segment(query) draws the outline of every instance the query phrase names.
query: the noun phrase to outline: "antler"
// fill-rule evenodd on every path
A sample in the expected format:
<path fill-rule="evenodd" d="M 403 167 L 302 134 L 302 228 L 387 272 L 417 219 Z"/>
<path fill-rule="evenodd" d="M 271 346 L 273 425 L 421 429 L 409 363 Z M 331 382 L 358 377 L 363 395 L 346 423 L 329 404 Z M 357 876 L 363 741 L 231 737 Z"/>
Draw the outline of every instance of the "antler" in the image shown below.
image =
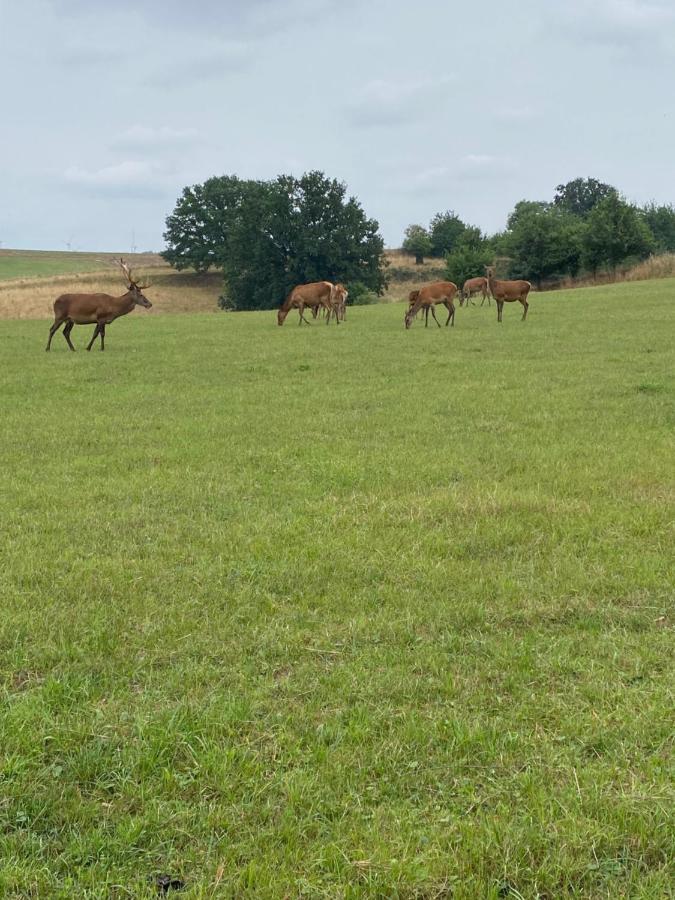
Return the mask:
<path fill-rule="evenodd" d="M 121 258 L 118 260 L 116 260 L 117 265 L 120 267 L 129 284 L 135 284 L 131 271 L 127 263 Z"/>

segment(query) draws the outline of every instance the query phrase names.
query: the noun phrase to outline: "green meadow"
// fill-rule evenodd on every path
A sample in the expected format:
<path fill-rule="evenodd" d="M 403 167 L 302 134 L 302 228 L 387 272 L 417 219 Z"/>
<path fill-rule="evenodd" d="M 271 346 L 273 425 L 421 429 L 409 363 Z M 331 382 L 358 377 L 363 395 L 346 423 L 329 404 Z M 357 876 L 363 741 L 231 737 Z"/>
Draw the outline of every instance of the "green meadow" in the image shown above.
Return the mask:
<path fill-rule="evenodd" d="M 158 896 L 157 876 L 170 876 L 185 898 L 479 898 L 665 898 L 673 893 L 673 513 L 675 462 L 675 280 L 533 295 L 526 323 L 511 303 L 498 327 L 495 307 L 458 309 L 455 328 L 403 328 L 403 303 L 350 309 L 345 325 L 277 326 L 274 313 L 150 316 L 140 310 L 108 327 L 105 353 L 83 351 L 93 329 L 76 326 L 72 354 L 59 333 L 46 355 L 47 321 L 0 321 L 0 896 L 10 898 L 148 898 Z"/>
<path fill-rule="evenodd" d="M 113 264 L 114 254 L 69 251 L 0 250 L 0 282 L 18 278 L 51 277 L 60 275 L 79 274 L 107 269 Z M 127 254 L 133 259 L 140 260 L 142 264 L 158 265 L 159 259 L 155 254 Z"/>

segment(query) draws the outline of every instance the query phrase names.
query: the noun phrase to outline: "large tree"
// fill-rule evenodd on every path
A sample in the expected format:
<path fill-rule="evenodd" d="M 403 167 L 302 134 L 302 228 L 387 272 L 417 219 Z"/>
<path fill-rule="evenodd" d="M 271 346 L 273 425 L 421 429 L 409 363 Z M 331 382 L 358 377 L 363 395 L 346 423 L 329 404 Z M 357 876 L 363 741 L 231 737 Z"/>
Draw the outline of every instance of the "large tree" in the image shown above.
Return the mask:
<path fill-rule="evenodd" d="M 449 280 L 457 284 L 460 290 L 467 279 L 484 275 L 486 266 L 493 261 L 494 251 L 489 240 L 483 236 L 479 228 L 467 227 L 464 231 L 451 252 L 446 256 L 447 264 L 446 272 Z"/>
<path fill-rule="evenodd" d="M 628 203 L 617 194 L 611 194 L 595 206 L 588 217 L 587 224 L 583 237 L 583 250 L 582 255 L 585 267 L 594 272 L 603 267 L 613 270 L 626 261 L 644 259 L 653 251 L 655 245 L 653 235 L 637 208 Z"/>
<path fill-rule="evenodd" d="M 424 257 L 431 255 L 431 243 L 428 231 L 422 226 L 418 224 L 411 224 L 406 228 L 402 248 L 406 252 L 415 256 L 415 263 L 420 266 L 424 261 Z"/>
<path fill-rule="evenodd" d="M 260 188 L 260 182 L 241 180 L 234 176 L 211 177 L 202 184 L 184 188 L 172 214 L 167 217 L 164 237 L 168 245 L 162 256 L 173 266 L 178 269 L 192 268 L 199 272 L 207 271 L 210 267 L 222 268 L 229 236 L 239 219 L 243 203 Z"/>
<path fill-rule="evenodd" d="M 225 281 L 224 301 L 240 309 L 264 309 L 276 307 L 295 284 L 326 279 L 348 283 L 357 281 L 378 294 L 386 287 L 384 245 L 377 221 L 367 218 L 356 198 L 346 196 L 346 186 L 314 170 L 299 178 L 283 175 L 270 182 L 240 180 L 234 177 L 215 178 L 192 188 L 186 188 L 167 222 L 165 259 L 178 268 L 193 267 L 202 272 L 212 266 L 222 269 Z"/>
<path fill-rule="evenodd" d="M 554 205 L 571 214 L 585 219 L 597 204 L 609 196 L 619 194 L 615 188 L 594 178 L 577 178 L 564 184 L 558 184 L 554 198 Z"/>
<path fill-rule="evenodd" d="M 582 236 L 585 225 L 579 218 L 553 205 L 537 202 L 521 201 L 508 218 L 508 229 L 503 243 L 512 260 L 510 271 L 513 276 L 534 281 L 539 287 L 544 279 L 557 276 L 577 274 L 580 264 Z"/>
<path fill-rule="evenodd" d="M 642 208 L 642 214 L 654 237 L 656 250 L 660 253 L 669 252 L 675 252 L 675 208 L 671 205 L 657 205 L 653 202 Z"/>
<path fill-rule="evenodd" d="M 429 234 L 431 242 L 431 255 L 439 257 L 443 257 L 454 250 L 468 226 L 451 210 L 445 212 L 436 214 L 431 221 L 429 229 Z"/>

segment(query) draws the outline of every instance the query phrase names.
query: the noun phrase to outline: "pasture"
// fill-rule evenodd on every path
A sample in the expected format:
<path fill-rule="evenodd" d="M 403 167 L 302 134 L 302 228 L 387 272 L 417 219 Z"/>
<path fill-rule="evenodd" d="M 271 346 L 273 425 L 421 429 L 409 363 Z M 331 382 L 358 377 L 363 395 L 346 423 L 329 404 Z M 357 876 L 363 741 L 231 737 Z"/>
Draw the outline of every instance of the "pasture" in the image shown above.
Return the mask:
<path fill-rule="evenodd" d="M 2 429 L 0 433 L 0 896 L 154 898 L 158 873 L 184 881 L 183 897 L 282 898 L 664 898 L 673 890 L 673 493 L 675 357 L 672 279 L 531 296 L 527 323 L 518 304 L 507 304 L 499 327 L 494 307 L 457 309 L 455 329 L 403 325 L 403 303 L 350 309 L 345 325 L 298 327 L 293 312 L 282 329 L 268 313 L 160 316 L 137 311 L 109 327 L 105 353 L 83 351 L 93 329 L 74 328 L 75 355 L 59 334 L 46 355 L 47 321 L 0 321 Z"/>

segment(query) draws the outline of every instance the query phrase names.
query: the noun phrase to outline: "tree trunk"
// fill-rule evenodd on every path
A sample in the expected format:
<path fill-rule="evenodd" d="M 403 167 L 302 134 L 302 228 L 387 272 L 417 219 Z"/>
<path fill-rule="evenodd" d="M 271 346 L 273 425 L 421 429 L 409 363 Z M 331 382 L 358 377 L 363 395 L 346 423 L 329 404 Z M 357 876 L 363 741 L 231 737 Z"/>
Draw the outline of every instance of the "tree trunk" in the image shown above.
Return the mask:
<path fill-rule="evenodd" d="M 424 261 L 423 255 L 416 252 L 415 257 L 415 264 L 418 265 L 422 265 Z"/>

